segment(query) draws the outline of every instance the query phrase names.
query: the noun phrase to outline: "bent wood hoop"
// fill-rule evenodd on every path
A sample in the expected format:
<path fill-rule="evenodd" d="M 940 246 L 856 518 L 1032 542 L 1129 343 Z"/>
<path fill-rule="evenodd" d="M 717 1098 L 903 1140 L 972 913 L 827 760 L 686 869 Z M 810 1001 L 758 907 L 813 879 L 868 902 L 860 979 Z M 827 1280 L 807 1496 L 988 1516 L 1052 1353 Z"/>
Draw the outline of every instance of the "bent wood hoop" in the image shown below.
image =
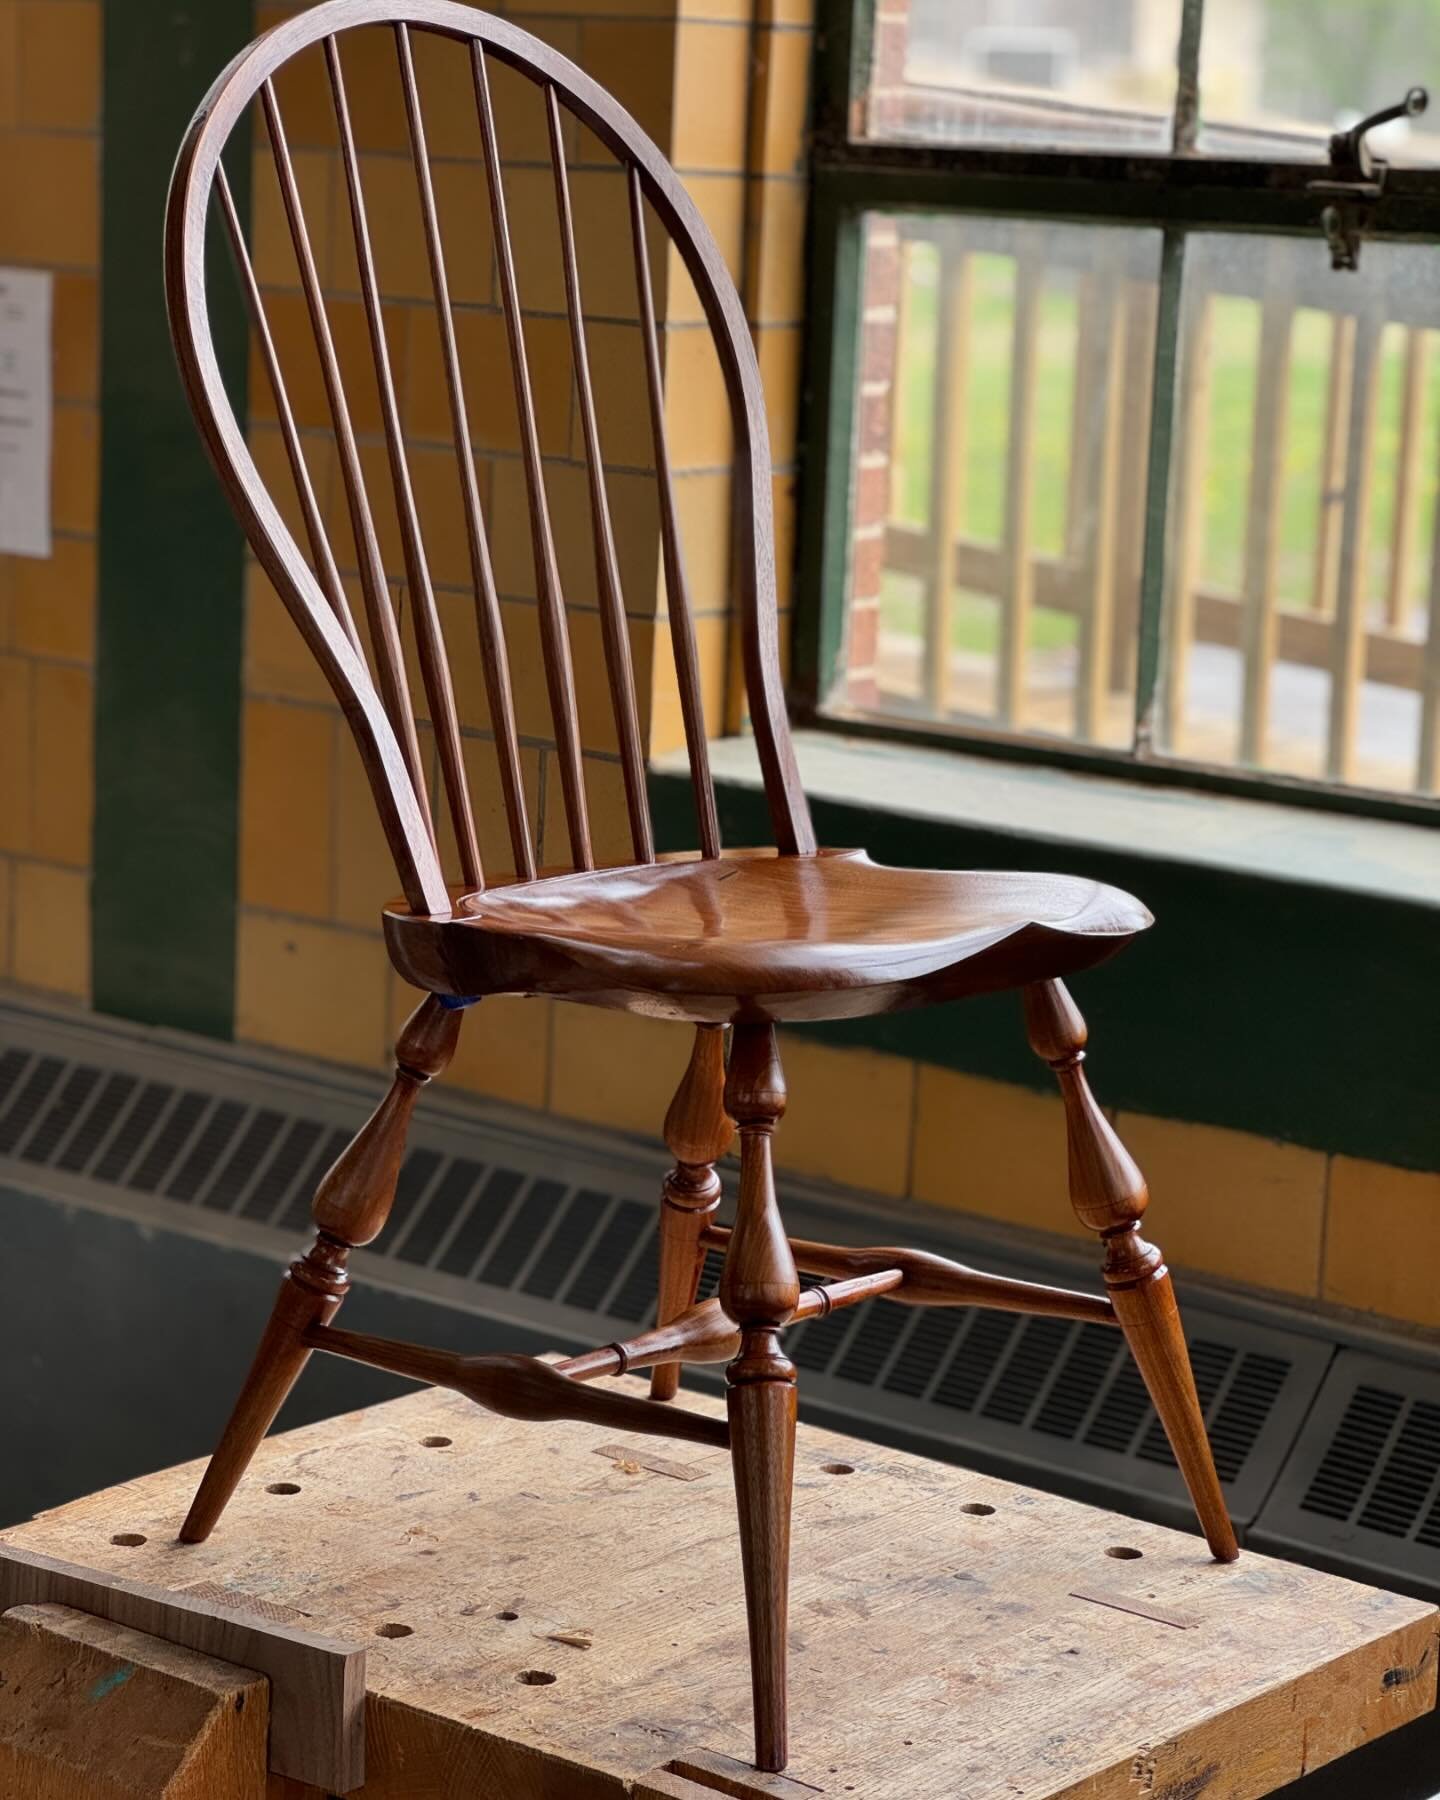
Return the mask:
<path fill-rule="evenodd" d="M 489 56 L 546 90 L 617 158 L 680 252 L 704 307 L 732 407 L 737 523 L 736 587 L 742 622 L 747 695 L 778 849 L 808 855 L 816 845 L 790 739 L 778 658 L 770 453 L 758 364 L 738 294 L 712 235 L 663 155 L 622 107 L 568 59 L 514 25 L 449 0 L 329 0 L 273 28 L 228 65 L 202 102 L 180 149 L 168 200 L 165 246 L 166 300 L 182 378 L 206 448 L 261 564 L 289 608 L 350 721 L 370 780 L 407 900 L 416 913 L 444 917 L 451 905 L 414 766 L 361 656 L 266 489 L 224 388 L 208 318 L 205 243 L 212 190 L 224 179 L 220 158 L 231 133 L 257 95 L 264 103 L 284 187 L 287 157 L 270 78 L 301 50 L 324 43 L 348 162 L 336 39 L 357 26 L 390 25 L 399 29 L 407 107 L 414 93 L 405 28 L 429 31 L 471 45 L 484 124 L 493 128 L 483 67 Z M 358 247 L 365 253 L 364 219 L 351 197 Z M 714 816 L 706 770 L 700 807 Z M 573 719 L 556 718 L 562 748 Z M 670 603 L 684 613 L 683 601 L 671 590 Z M 675 549 L 666 533 L 667 563 Z"/>

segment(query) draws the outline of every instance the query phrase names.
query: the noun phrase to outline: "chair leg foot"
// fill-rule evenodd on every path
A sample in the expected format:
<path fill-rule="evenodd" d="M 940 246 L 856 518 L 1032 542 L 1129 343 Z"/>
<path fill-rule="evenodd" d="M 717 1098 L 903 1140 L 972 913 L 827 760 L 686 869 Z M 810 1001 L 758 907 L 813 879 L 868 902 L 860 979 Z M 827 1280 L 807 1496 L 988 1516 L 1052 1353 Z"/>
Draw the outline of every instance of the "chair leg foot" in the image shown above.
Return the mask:
<path fill-rule="evenodd" d="M 779 1773 L 787 1763 L 787 1652 L 789 1563 L 796 1418 L 796 1389 L 792 1367 L 788 1378 L 739 1379 L 747 1359 L 744 1351 L 731 1369 L 728 1405 L 748 1622 L 755 1738 L 755 1766 L 762 1772 Z"/>
<path fill-rule="evenodd" d="M 1170 1442 L 1212 1553 L 1222 1562 L 1236 1561 L 1239 1550 L 1216 1471 L 1169 1274 L 1159 1250 L 1139 1234 L 1150 1197 L 1143 1176 L 1093 1097 L 1083 1068 L 1087 1030 L 1083 1019 L 1061 982 L 1046 982 L 1028 987 L 1023 994 L 1030 1047 L 1054 1069 L 1065 1104 L 1071 1201 L 1079 1221 L 1100 1236 L 1106 1247 L 1104 1276 L 1114 1310 Z"/>
<path fill-rule="evenodd" d="M 697 1029 L 689 1063 L 665 1117 L 665 1141 L 676 1161 L 665 1181 L 659 1225 L 660 1266 L 657 1326 L 665 1326 L 695 1303 L 704 1262 L 701 1234 L 713 1218 L 721 1196 L 721 1184 L 713 1165 L 729 1148 L 734 1128 L 724 1109 L 724 1028 L 700 1025 Z M 651 1399 L 673 1401 L 680 1385 L 680 1362 L 658 1363 L 651 1375 Z"/>
<path fill-rule="evenodd" d="M 1211 1552 L 1221 1563 L 1238 1560 L 1239 1547 L 1215 1467 L 1169 1272 L 1162 1263 L 1132 1284 L 1107 1274 L 1107 1286 L 1116 1314 L 1171 1446 Z M 1136 1237 L 1133 1241 L 1140 1253 L 1152 1249 Z"/>
<path fill-rule="evenodd" d="M 213 1530 L 262 1441 L 312 1353 L 304 1338 L 309 1329 L 329 1323 L 343 1299 L 347 1284 L 342 1257 L 322 1238 L 311 1251 L 294 1263 L 285 1277 L 241 1392 L 178 1535 L 182 1543 L 202 1543 Z"/>

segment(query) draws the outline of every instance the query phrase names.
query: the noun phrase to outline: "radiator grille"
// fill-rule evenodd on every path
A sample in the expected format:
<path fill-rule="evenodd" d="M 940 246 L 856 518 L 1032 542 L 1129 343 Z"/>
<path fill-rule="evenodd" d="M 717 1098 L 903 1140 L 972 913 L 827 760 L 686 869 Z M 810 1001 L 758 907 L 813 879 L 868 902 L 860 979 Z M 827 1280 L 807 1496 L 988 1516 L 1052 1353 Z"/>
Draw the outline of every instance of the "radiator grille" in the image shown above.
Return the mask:
<path fill-rule="evenodd" d="M 1263 1517 L 1264 1528 L 1281 1546 L 1313 1546 L 1333 1558 L 1353 1559 L 1390 1580 L 1432 1591 L 1440 1586 L 1440 1374 L 1431 1368 L 1348 1349 L 1340 1351 Z"/>

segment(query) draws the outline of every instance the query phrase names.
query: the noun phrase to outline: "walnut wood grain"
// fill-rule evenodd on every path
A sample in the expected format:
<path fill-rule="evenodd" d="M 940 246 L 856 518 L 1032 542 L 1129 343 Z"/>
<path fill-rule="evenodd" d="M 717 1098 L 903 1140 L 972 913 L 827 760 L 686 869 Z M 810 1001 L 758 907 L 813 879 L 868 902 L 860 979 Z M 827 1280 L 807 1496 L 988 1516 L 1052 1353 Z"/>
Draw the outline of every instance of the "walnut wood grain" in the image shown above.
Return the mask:
<path fill-rule="evenodd" d="M 1110 1298 L 985 1273 L 931 1253 L 888 1247 L 851 1248 L 791 1238 L 788 1245 L 797 1267 L 807 1273 L 854 1279 L 892 1270 L 899 1277 L 888 1297 L 902 1304 L 921 1306 L 969 1306 L 1114 1325 L 1118 1323 Z M 731 1229 L 707 1223 L 701 1234 L 701 1248 L 727 1249 L 732 1237 Z"/>
<path fill-rule="evenodd" d="M 488 1410 L 508 1418 L 536 1421 L 569 1419 L 613 1429 L 700 1443 L 723 1449 L 729 1446 L 729 1430 L 725 1422 L 680 1409 L 659 1409 L 647 1401 L 611 1390 L 589 1388 L 537 1358 L 504 1354 L 467 1356 L 317 1325 L 307 1333 L 308 1348 L 349 1358 L 415 1380 L 456 1391 Z"/>
<path fill-rule="evenodd" d="M 408 599 L 422 681 L 439 756 L 442 779 L 455 834 L 461 880 L 473 888 L 481 884 L 480 859 L 461 746 L 458 714 L 448 659 L 425 551 L 402 431 L 362 183 L 338 43 L 328 36 L 323 47 L 336 120 L 361 294 L 379 400 L 385 448 L 400 535 Z"/>
<path fill-rule="evenodd" d="M 494 236 L 496 263 L 509 347 L 515 403 L 519 421 L 523 471 L 528 501 L 543 660 L 572 860 L 577 870 L 594 867 L 579 735 L 579 720 L 566 612 L 552 527 L 529 369 L 485 47 L 477 36 L 470 43 L 473 79 Z"/>
<path fill-rule="evenodd" d="M 408 27 L 399 21 L 394 26 L 413 165 L 415 170 L 445 376 L 446 395 L 461 495 L 485 685 L 514 869 L 518 879 L 532 879 L 535 865 L 523 781 L 508 654 L 469 436 L 468 414 L 420 99 Z"/>
<path fill-rule="evenodd" d="M 1234 1561 L 1240 1553 L 1213 1459 L 1171 1281 L 1160 1250 L 1139 1235 L 1149 1196 L 1144 1178 L 1092 1096 L 1083 1068 L 1087 1031 L 1081 1014 L 1061 982 L 1048 982 L 1025 989 L 1024 1004 L 1031 1047 L 1055 1071 L 1065 1104 L 1071 1201 L 1079 1220 L 1101 1236 L 1105 1249 L 1103 1276 L 1117 1317 L 1167 1435 L 1212 1553 L 1221 1562 Z"/>
<path fill-rule="evenodd" d="M 763 1771 L 782 1771 L 787 1761 L 787 1651 L 790 1536 L 796 1418 L 796 1370 L 780 1348 L 779 1332 L 797 1308 L 800 1290 L 796 1268 L 782 1225 L 774 1188 L 771 1140 L 788 1098 L 772 1026 L 746 1022 L 735 1027 L 725 1086 L 725 1110 L 739 1126 L 741 1145 L 741 1190 L 719 1290 L 720 1305 L 740 1330 L 740 1352 L 727 1367 L 727 1399 L 749 1630 L 757 1767 Z"/>
<path fill-rule="evenodd" d="M 288 389 L 238 213 L 222 163 L 216 170 L 216 188 L 222 216 L 251 323 L 266 371 L 315 570 L 326 597 L 358 655 L 364 653 L 342 585 L 303 450 Z"/>
<path fill-rule="evenodd" d="M 719 854 L 720 834 L 709 761 L 695 628 L 682 546 L 666 428 L 666 402 L 646 234 L 644 198 L 638 170 L 632 166 L 628 178 L 632 241 L 653 449 L 659 492 L 662 557 L 668 618 L 702 855 L 713 858 Z"/>
<path fill-rule="evenodd" d="M 357 442 L 283 121 L 273 83 L 267 76 L 260 89 L 265 125 L 321 371 L 354 543 L 381 700 L 404 757 L 413 803 L 422 818 L 433 849 L 433 835 L 413 709 L 406 684 L 402 649 L 370 503 L 363 476 Z"/>
<path fill-rule="evenodd" d="M 555 190 L 574 372 L 585 456 L 598 596 L 612 710 L 616 725 L 632 848 L 636 862 L 654 862 L 654 850 L 628 628 L 606 486 L 584 319 L 560 102 L 554 85 L 546 83 L 545 96 L 550 156 Z"/>
<path fill-rule="evenodd" d="M 741 1332 L 726 1315 L 717 1297 L 689 1308 L 668 1323 L 632 1338 L 564 1359 L 554 1366 L 577 1381 L 627 1373 L 674 1359 L 677 1364 L 730 1362 L 740 1353 Z M 867 1299 L 894 1294 L 904 1280 L 900 1270 L 892 1268 L 802 1291 L 786 1326 L 821 1317 Z"/>
<path fill-rule="evenodd" d="M 676 1162 L 664 1182 L 659 1220 L 659 1285 L 657 1323 L 662 1327 L 694 1305 L 704 1261 L 703 1232 L 719 1204 L 722 1189 L 714 1164 L 728 1151 L 735 1129 L 724 1109 L 725 1056 L 724 1033 L 716 1027 L 697 1027 L 689 1063 L 665 1117 L 664 1138 Z M 680 1361 L 658 1365 L 651 1380 L 651 1399 L 672 1401 L 679 1387 Z"/>
<path fill-rule="evenodd" d="M 305 1335 L 315 1327 L 328 1325 L 349 1289 L 347 1263 L 351 1250 L 372 1241 L 381 1231 L 392 1207 L 411 1115 L 422 1088 L 445 1069 L 454 1051 L 463 1015 L 431 995 L 415 1009 L 396 1041 L 396 1074 L 385 1097 L 319 1184 L 313 1206 L 316 1242 L 289 1267 L 243 1387 L 179 1534 L 183 1542 L 199 1543 L 208 1537 L 311 1354 Z"/>
<path fill-rule="evenodd" d="M 387 907 L 384 924 L 392 962 L 415 985 L 450 994 L 545 993 L 697 1023 L 725 1023 L 747 1017 L 781 1021 L 844 1018 L 911 1009 L 1086 969 L 1112 955 L 1151 921 L 1143 906 L 1119 890 L 1078 878 L 1041 874 L 893 869 L 875 864 L 861 851 L 828 851 L 802 859 L 764 850 L 727 850 L 717 860 L 664 856 L 653 866 L 599 871 L 455 896 L 455 915 L 444 921 L 417 918 L 404 906 Z"/>

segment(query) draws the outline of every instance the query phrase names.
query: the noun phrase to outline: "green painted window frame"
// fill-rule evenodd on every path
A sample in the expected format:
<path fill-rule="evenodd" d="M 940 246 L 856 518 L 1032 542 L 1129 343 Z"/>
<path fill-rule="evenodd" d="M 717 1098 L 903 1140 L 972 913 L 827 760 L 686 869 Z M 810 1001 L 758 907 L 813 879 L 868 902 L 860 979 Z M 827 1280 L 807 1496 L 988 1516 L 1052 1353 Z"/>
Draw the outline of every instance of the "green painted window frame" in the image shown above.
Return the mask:
<path fill-rule="evenodd" d="M 816 55 L 809 264 L 810 331 L 803 379 L 801 517 L 796 609 L 792 629 L 792 712 L 808 727 L 982 754 L 1432 825 L 1440 823 L 1440 800 L 1182 760 L 1157 752 L 1148 736 L 1159 671 L 1171 446 L 1175 420 L 1178 331 L 1187 238 L 1197 230 L 1251 231 L 1313 237 L 1320 252 L 1322 199 L 1309 190 L 1323 165 L 1202 155 L 1194 152 L 1203 0 L 1183 0 L 1172 151 L 1139 154 L 922 145 L 866 140 L 855 131 L 856 98 L 866 92 L 874 0 L 821 0 Z M 1136 746 L 1125 750 L 1027 737 L 1013 733 L 836 715 L 825 705 L 840 673 L 847 596 L 863 219 L 873 211 L 1000 212 L 1012 217 L 1153 227 L 1162 234 L 1152 410 L 1149 441 L 1136 691 Z M 1394 168 L 1374 204 L 1365 236 L 1412 243 L 1440 242 L 1440 169 Z"/>

